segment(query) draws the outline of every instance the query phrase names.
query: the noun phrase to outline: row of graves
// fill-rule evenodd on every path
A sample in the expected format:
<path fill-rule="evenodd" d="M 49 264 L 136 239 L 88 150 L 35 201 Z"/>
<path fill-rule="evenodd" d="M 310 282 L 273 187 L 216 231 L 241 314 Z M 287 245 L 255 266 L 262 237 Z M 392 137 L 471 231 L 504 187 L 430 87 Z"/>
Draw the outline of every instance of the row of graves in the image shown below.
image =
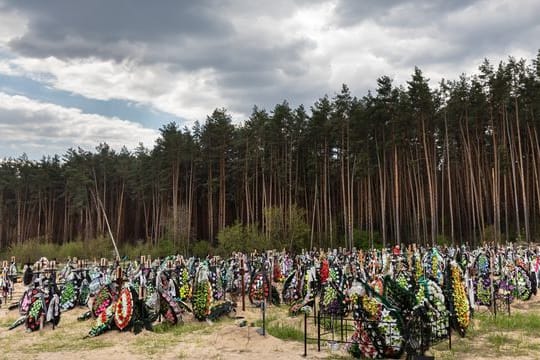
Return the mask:
<path fill-rule="evenodd" d="M 60 325 L 61 314 L 78 306 L 89 308 L 78 320 L 91 320 L 87 336 L 97 336 L 110 330 L 140 332 L 144 329 L 151 330 L 158 320 L 180 326 L 188 316 L 200 321 L 213 321 L 222 316 L 234 314 L 240 302 L 244 310 L 246 302 L 265 310 L 267 305 L 288 306 L 289 316 L 304 316 L 305 354 L 308 341 L 316 340 L 320 351 L 321 343 L 342 344 L 353 356 L 363 358 L 397 358 L 424 354 L 435 342 L 451 341 L 452 333 L 465 337 L 474 311 L 486 309 L 494 313 L 509 312 L 511 303 L 516 300 L 525 301 L 535 294 L 539 276 L 540 252 L 526 248 L 509 247 L 453 248 L 398 248 L 365 251 L 347 250 L 307 251 L 295 256 L 286 253 L 269 251 L 261 254 L 232 254 L 229 258 L 209 257 L 205 259 L 169 256 L 160 260 L 142 256 L 135 261 L 85 260 L 70 259 L 60 267 L 54 260 L 42 259 L 32 266 L 26 265 L 22 276 L 25 287 L 24 293 L 16 305 L 21 316 L 9 329 L 24 325 L 29 332 Z"/>
<path fill-rule="evenodd" d="M 14 285 L 18 275 L 17 267 L 16 266 L 15 257 L 12 257 L 10 262 L 6 261 L 7 260 L 2 261 L 2 265 L 0 277 L 0 307 L 4 305 L 13 300 Z"/>

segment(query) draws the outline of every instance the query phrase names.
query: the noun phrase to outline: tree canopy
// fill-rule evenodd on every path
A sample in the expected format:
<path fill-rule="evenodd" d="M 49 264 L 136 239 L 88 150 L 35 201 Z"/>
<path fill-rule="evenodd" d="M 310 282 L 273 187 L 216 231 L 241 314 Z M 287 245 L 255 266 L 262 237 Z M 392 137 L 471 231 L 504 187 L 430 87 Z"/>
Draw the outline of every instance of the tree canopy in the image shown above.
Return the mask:
<path fill-rule="evenodd" d="M 439 242 L 478 244 L 483 241 L 536 241 L 540 234 L 540 147 L 538 136 L 540 124 L 540 53 L 530 62 L 511 58 L 494 66 L 486 59 L 476 74 L 443 81 L 434 89 L 418 67 L 404 86 L 396 86 L 387 75 L 377 79 L 375 92 L 355 97 L 345 85 L 333 96 L 323 95 L 307 111 L 303 105 L 293 109 L 286 100 L 269 110 L 255 107 L 246 122 L 235 126 L 226 109 L 216 109 L 202 124 L 182 129 L 175 122 L 163 125 L 154 147 L 116 151 L 101 143 L 93 152 L 70 148 L 64 154 L 44 157 L 38 162 L 24 156 L 0 161 L 0 249 L 34 240 L 61 245 L 76 240 L 89 241 L 107 234 L 106 214 L 113 234 L 120 244 L 142 241 L 156 246 L 166 238 L 179 252 L 187 252 L 200 240 L 216 245 L 227 236 L 218 234 L 229 227 L 242 234 L 242 242 L 280 246 L 345 246 L 404 243 L 434 244 Z"/>

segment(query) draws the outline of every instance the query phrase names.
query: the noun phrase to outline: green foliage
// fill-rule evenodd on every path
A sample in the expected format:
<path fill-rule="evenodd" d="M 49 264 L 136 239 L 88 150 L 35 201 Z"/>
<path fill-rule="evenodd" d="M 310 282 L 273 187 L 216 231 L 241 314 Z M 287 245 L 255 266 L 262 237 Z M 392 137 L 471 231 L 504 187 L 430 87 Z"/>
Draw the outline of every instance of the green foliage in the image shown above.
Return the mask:
<path fill-rule="evenodd" d="M 114 248 L 110 239 L 106 237 L 100 237 L 95 239 L 86 241 L 75 241 L 66 243 L 61 245 L 52 243 L 45 243 L 41 242 L 37 239 L 33 239 L 18 246 L 12 246 L 2 253 L 2 258 L 7 258 L 15 256 L 19 263 L 28 261 L 33 263 L 43 256 L 49 259 L 56 259 L 59 261 L 63 261 L 70 257 L 84 258 L 103 257 L 114 257 Z"/>
<path fill-rule="evenodd" d="M 438 234 L 436 238 L 436 245 L 441 246 L 446 246 L 451 245 L 451 239 L 442 234 Z"/>
<path fill-rule="evenodd" d="M 37 240 L 31 240 L 19 246 L 13 246 L 0 254 L 4 259 L 14 255 L 19 262 L 34 262 L 43 256 L 49 259 L 56 259 L 61 262 L 69 257 L 86 258 L 99 258 L 103 257 L 112 258 L 116 256 L 112 242 L 109 237 L 100 237 L 95 239 L 84 241 L 73 241 L 62 245 L 50 243 L 42 243 Z M 154 258 L 169 255 L 177 253 L 170 239 L 162 239 L 157 246 L 152 246 L 151 244 L 140 241 L 134 244 L 123 244 L 119 249 L 120 256 L 132 259 L 136 259 L 141 255 L 150 255 Z"/>
<path fill-rule="evenodd" d="M 480 326 L 482 331 L 489 332 L 497 330 L 502 331 L 520 331 L 530 335 L 538 334 L 540 331 L 540 314 L 528 312 L 529 313 L 513 312 L 510 316 L 500 315 L 496 317 L 484 314 L 479 314 L 475 317 L 480 320 Z"/>
<path fill-rule="evenodd" d="M 204 258 L 208 255 L 213 253 L 214 249 L 210 243 L 211 242 L 209 242 L 205 240 L 201 240 L 201 241 L 196 242 L 192 245 L 191 252 L 192 255 L 200 258 Z"/>
<path fill-rule="evenodd" d="M 154 258 L 168 256 L 166 255 L 176 254 L 177 252 L 172 242 L 172 240 L 168 239 L 161 239 L 156 246 L 152 246 L 151 244 L 140 241 L 134 244 L 124 244 L 119 250 L 121 257 L 126 257 L 130 259 L 136 259 L 143 255 L 150 255 Z"/>
<path fill-rule="evenodd" d="M 382 248 L 382 240 L 378 232 L 374 232 L 373 239 L 370 239 L 370 233 L 364 230 L 354 229 L 353 234 L 353 238 L 354 246 L 358 249 L 367 249 L 376 248 Z"/>
<path fill-rule="evenodd" d="M 482 234 L 481 243 L 494 243 L 498 240 L 500 241 L 504 238 L 501 232 L 495 229 L 494 225 L 489 225 L 485 227 L 484 228 Z"/>
<path fill-rule="evenodd" d="M 167 238 L 168 239 L 163 239 L 159 240 L 158 244 L 153 250 L 154 257 L 163 257 L 168 255 L 175 254 L 177 252 L 175 248 L 172 240 Z"/>
<path fill-rule="evenodd" d="M 443 343 L 435 345 L 432 351 L 436 358 L 447 359 L 461 359 L 472 354 L 482 354 L 489 353 L 495 357 L 514 357 L 537 358 L 532 354 L 537 354 L 540 349 L 540 347 L 536 339 L 537 335 L 540 330 L 540 317 L 533 308 L 527 312 L 515 311 L 511 315 L 501 314 L 494 316 L 488 313 L 475 313 L 475 320 L 473 326 L 470 327 L 465 338 L 453 338 L 452 343 L 452 350 L 448 350 L 447 344 Z"/>
<path fill-rule="evenodd" d="M 234 225 L 226 227 L 219 232 L 218 237 L 218 241 L 219 245 L 216 251 L 221 255 L 226 256 L 236 251 L 241 251 L 250 252 L 256 249 L 261 250 L 268 249 L 270 244 L 266 240 L 263 235 L 258 230 L 256 225 L 249 225 L 245 226 L 237 222 Z"/>
<path fill-rule="evenodd" d="M 303 248 L 306 248 L 309 244 L 310 229 L 306 220 L 306 211 L 294 205 L 287 210 L 277 207 L 271 207 L 264 210 L 267 237 L 271 248 L 288 248 L 294 251 L 298 251 Z"/>
<path fill-rule="evenodd" d="M 379 247 L 381 236 L 391 245 L 396 231 L 405 239 L 420 243 L 443 242 L 444 238 L 435 239 L 437 229 L 460 240 L 477 242 L 479 229 L 485 242 L 501 239 L 500 230 L 504 229 L 506 239 L 528 243 L 539 239 L 540 227 L 534 226 L 540 218 L 533 186 L 526 186 L 519 199 L 501 201 L 496 194 L 512 194 L 522 187 L 521 179 L 536 179 L 540 101 L 540 52 L 532 64 L 512 58 L 493 67 L 487 59 L 473 76 L 462 75 L 456 80 L 442 81 L 438 89 L 432 89 L 428 78 L 417 67 L 406 84 L 394 85 L 390 76 L 383 76 L 374 82 L 375 92 L 354 95 L 345 84 L 333 97 L 325 96 L 310 106 L 310 115 L 302 105 L 294 110 L 286 100 L 269 111 L 255 107 L 250 117 L 241 125 L 233 124 L 231 115 L 224 109 L 216 109 L 201 126 L 198 122 L 190 131 L 173 122 L 161 128 L 153 148 L 138 147 L 134 152 L 113 150 L 108 144 L 100 144 L 93 152 L 78 148 L 36 162 L 26 156 L 0 161 L 0 246 L 5 252 L 11 244 L 24 244 L 13 250 L 23 257 L 49 256 L 108 255 L 110 250 L 97 246 L 85 247 L 104 230 L 102 212 L 106 213 L 124 253 L 132 255 L 189 252 L 188 245 L 204 236 L 214 242 L 215 232 L 201 233 L 201 229 L 213 229 L 217 216 L 223 233 L 219 235 L 220 251 L 260 248 L 287 248 L 293 250 L 307 247 L 312 234 L 317 246 L 344 246 L 348 241 L 348 220 L 342 216 L 352 210 L 354 226 L 370 223 L 380 235 L 356 230 L 353 243 L 358 248 Z M 28 241 L 38 237 L 45 245 L 41 249 Z M 130 247 L 139 238 L 153 245 Z M 480 219 L 486 219 L 488 228 L 478 229 Z M 230 222 L 233 215 L 241 223 L 245 227 Z M 46 244 L 67 242 L 62 248 Z M 478 206 L 478 199 L 486 199 L 484 206 Z M 288 205 L 296 201 L 299 207 Z"/>
<path fill-rule="evenodd" d="M 55 244 L 49 243 L 40 243 L 38 240 L 34 239 L 17 246 L 12 246 L 2 253 L 2 258 L 8 258 L 14 255 L 19 263 L 24 262 L 34 262 L 43 256 L 51 259 L 57 257 L 59 246 Z"/>
<path fill-rule="evenodd" d="M 304 331 L 296 327 L 284 324 L 269 324 L 266 329 L 269 334 L 279 339 L 289 341 L 293 341 L 304 342 Z"/>
<path fill-rule="evenodd" d="M 288 231 L 287 235 L 291 242 L 292 246 L 292 250 L 299 251 L 304 248 L 308 247 L 309 241 L 310 229 L 306 221 L 306 213 L 305 209 L 300 208 L 295 205 L 289 209 L 289 215 L 287 227 Z"/>
<path fill-rule="evenodd" d="M 221 254 L 229 254 L 236 251 L 244 250 L 246 244 L 245 237 L 245 227 L 237 221 L 235 224 L 224 228 L 218 234 L 218 244 L 219 242 L 218 251 Z"/>
<path fill-rule="evenodd" d="M 308 225 L 305 219 L 306 215 L 305 210 L 293 205 L 287 213 L 283 208 L 274 207 L 266 208 L 264 211 L 266 228 L 264 233 L 258 230 L 257 224 L 244 225 L 238 222 L 221 230 L 218 235 L 218 253 L 225 255 L 235 251 L 246 251 L 288 248 L 294 251 L 299 251 L 308 245 L 310 230 Z"/>
<path fill-rule="evenodd" d="M 155 258 L 154 251 L 152 246 L 150 243 L 146 243 L 142 241 L 139 241 L 134 244 L 128 244 L 130 243 L 123 244 L 119 251 L 121 256 L 130 259 L 138 259 L 142 255 L 150 255 Z"/>
<path fill-rule="evenodd" d="M 187 323 L 180 325 L 173 325 L 167 322 L 163 322 L 158 324 L 153 327 L 153 331 L 157 334 L 167 334 L 180 335 L 188 333 L 196 332 L 197 331 L 201 331 L 201 333 L 209 333 L 210 331 L 209 327 L 207 323 L 203 323 L 197 322 Z"/>

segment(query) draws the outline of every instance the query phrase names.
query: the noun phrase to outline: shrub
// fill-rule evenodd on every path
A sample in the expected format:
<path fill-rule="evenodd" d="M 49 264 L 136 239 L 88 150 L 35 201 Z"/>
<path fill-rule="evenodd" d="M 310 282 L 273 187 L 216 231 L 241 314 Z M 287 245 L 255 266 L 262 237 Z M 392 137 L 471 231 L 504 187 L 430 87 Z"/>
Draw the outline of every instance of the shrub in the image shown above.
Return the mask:
<path fill-rule="evenodd" d="M 191 250 L 191 254 L 196 257 L 203 258 L 210 254 L 213 254 L 214 250 L 210 243 L 209 242 L 205 240 L 200 240 L 202 241 L 195 242 L 192 246 Z"/>

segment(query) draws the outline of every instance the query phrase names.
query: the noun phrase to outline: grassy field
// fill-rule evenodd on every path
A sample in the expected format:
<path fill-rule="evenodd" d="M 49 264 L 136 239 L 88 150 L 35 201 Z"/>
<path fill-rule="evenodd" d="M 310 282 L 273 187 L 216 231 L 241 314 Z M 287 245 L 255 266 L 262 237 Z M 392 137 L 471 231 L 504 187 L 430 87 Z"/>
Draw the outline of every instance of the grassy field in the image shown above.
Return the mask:
<path fill-rule="evenodd" d="M 495 316 L 484 309 L 477 311 L 473 319 L 472 324 L 464 338 L 454 336 L 452 340 L 452 347 L 448 350 L 448 341 L 434 346 L 431 352 L 438 359 L 456 360 L 461 359 L 499 359 L 503 358 L 512 359 L 540 359 L 540 339 L 538 335 L 540 331 L 540 303 L 538 297 L 534 297 L 530 302 L 519 303 L 512 305 L 511 314 L 499 314 Z"/>

